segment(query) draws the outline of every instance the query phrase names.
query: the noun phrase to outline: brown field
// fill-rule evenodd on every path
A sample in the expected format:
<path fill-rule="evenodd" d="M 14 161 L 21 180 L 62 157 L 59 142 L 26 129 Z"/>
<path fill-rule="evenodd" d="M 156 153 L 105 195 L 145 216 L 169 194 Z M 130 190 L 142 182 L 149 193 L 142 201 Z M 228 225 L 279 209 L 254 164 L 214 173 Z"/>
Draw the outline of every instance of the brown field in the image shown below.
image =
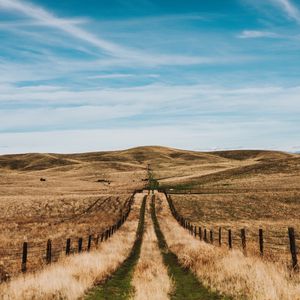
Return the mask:
<path fill-rule="evenodd" d="M 63 257 L 54 264 L 48 265 L 42 269 L 32 273 L 17 277 L 1 285 L 0 294 L 0 299 L 19 300 L 31 300 L 35 299 L 52 300 L 63 300 L 86 299 L 86 296 L 92 293 L 95 284 L 103 282 L 118 268 L 128 256 L 130 252 L 135 239 L 139 216 L 143 194 L 135 194 L 135 200 L 128 218 L 125 223 L 116 232 L 112 237 L 100 243 L 97 248 L 93 248 L 90 252 L 84 252 L 80 254 Z"/>
<path fill-rule="evenodd" d="M 195 274 L 199 281 L 209 288 L 229 297 L 225 297 L 225 299 L 273 300 L 300 300 L 300 276 L 299 272 L 292 273 L 288 268 L 279 261 L 275 262 L 264 260 L 259 257 L 255 256 L 244 255 L 239 249 L 234 249 L 229 251 L 223 247 L 217 247 L 199 240 L 178 224 L 171 213 L 164 194 L 158 194 L 158 198 L 156 204 L 156 209 L 160 225 L 170 250 L 175 253 L 181 265 L 189 269 Z"/>
<path fill-rule="evenodd" d="M 28 270 L 32 271 L 44 264 L 47 239 L 51 239 L 53 244 L 53 259 L 57 260 L 64 250 L 67 237 L 72 239 L 73 252 L 77 246 L 77 237 L 83 237 L 83 249 L 87 244 L 87 238 L 89 234 L 100 234 L 107 227 L 115 223 L 125 210 L 127 203 L 135 189 L 141 189 L 146 183 L 142 180 L 147 178 L 147 165 L 135 158 L 135 152 L 130 150 L 121 152 L 110 152 L 68 155 L 46 154 L 33 154 L 0 156 L 0 269 L 10 275 L 20 272 L 22 245 L 24 241 L 28 241 Z M 40 177 L 46 179 L 46 181 L 40 181 Z"/>
<path fill-rule="evenodd" d="M 298 235 L 298 245 L 300 236 L 300 155 L 266 151 L 233 151 L 204 153 L 157 147 L 141 147 L 123 151 L 63 155 L 55 154 L 32 154 L 0 156 L 0 261 L 1 269 L 12 275 L 20 271 L 22 242 L 29 241 L 28 267 L 30 271 L 44 263 L 47 238 L 53 239 L 53 252 L 55 261 L 64 250 L 66 238 L 71 238 L 73 250 L 75 250 L 78 237 L 83 237 L 85 248 L 88 234 L 100 234 L 106 227 L 114 223 L 124 211 L 129 198 L 134 190 L 143 188 L 147 183 L 147 167 L 149 163 L 155 178 L 159 180 L 160 186 L 169 190 L 178 211 L 194 224 L 205 226 L 215 230 L 220 226 L 234 229 L 234 245 L 239 245 L 238 229 L 246 227 L 249 240 L 257 241 L 257 229 L 261 227 L 265 230 L 266 251 L 273 256 L 273 250 L 277 253 L 287 252 L 287 226 L 294 226 Z M 39 181 L 43 177 L 47 181 Z"/>
<path fill-rule="evenodd" d="M 165 164 L 163 168 L 154 167 L 154 177 L 158 179 L 161 187 L 166 188 L 170 194 L 179 213 L 185 217 L 196 226 L 201 226 L 213 231 L 216 240 L 219 227 L 222 227 L 223 237 L 223 244 L 227 244 L 227 229 L 231 228 L 233 232 L 233 247 L 241 247 L 240 228 L 246 228 L 248 247 L 254 253 L 258 254 L 258 228 L 264 229 L 265 253 L 267 257 L 276 259 L 281 258 L 286 262 L 290 259 L 287 228 L 291 226 L 295 228 L 298 245 L 298 250 L 300 245 L 300 155 L 268 151 L 227 151 L 225 152 L 197 153 L 187 152 L 180 155 L 172 154 L 180 159 L 189 156 L 191 160 L 187 163 L 173 163 Z"/>

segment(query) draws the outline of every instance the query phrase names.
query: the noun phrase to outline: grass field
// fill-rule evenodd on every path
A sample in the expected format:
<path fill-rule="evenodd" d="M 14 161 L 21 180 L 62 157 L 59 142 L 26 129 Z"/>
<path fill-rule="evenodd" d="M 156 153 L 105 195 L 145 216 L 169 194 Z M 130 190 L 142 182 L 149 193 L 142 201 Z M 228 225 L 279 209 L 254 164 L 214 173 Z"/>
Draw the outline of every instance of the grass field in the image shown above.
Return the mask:
<path fill-rule="evenodd" d="M 53 243 L 53 261 L 59 261 L 57 267 L 64 261 L 64 249 L 67 237 L 72 239 L 72 253 L 77 253 L 77 237 L 83 237 L 83 249 L 87 248 L 87 238 L 90 233 L 94 238 L 106 228 L 114 223 L 125 211 L 132 193 L 150 184 L 165 190 L 170 194 L 178 212 L 194 225 L 204 227 L 217 233 L 219 226 L 223 231 L 223 247 L 210 253 L 212 248 L 195 243 L 213 258 L 228 260 L 226 229 L 233 229 L 233 249 L 242 248 L 239 234 L 240 228 L 246 228 L 249 262 L 244 262 L 250 269 L 252 253 L 256 257 L 258 253 L 258 229 L 263 227 L 265 244 L 265 257 L 274 261 L 285 277 L 286 267 L 290 262 L 288 243 L 287 226 L 293 226 L 296 231 L 296 241 L 300 244 L 300 155 L 268 151 L 253 151 L 197 152 L 158 147 L 141 147 L 122 151 L 63 155 L 59 154 L 32 154 L 0 156 L 0 274 L 7 273 L 13 277 L 20 273 L 22 245 L 25 240 L 29 243 L 28 262 L 28 273 L 39 269 L 48 270 L 45 265 L 46 243 L 49 238 Z M 197 299 L 197 293 L 208 299 L 218 299 L 228 294 L 237 299 L 232 285 L 224 286 L 220 283 L 195 271 L 196 265 L 190 265 L 185 259 L 187 254 L 200 263 L 202 258 L 189 253 L 190 248 L 177 248 L 168 225 L 160 215 L 158 208 L 158 221 L 152 213 L 153 228 L 151 224 L 150 211 L 147 207 L 145 221 L 145 239 L 139 245 L 142 255 L 134 255 L 134 259 L 126 270 L 126 265 L 110 267 L 110 271 L 104 271 L 105 266 L 98 266 L 105 274 L 103 278 L 109 276 L 113 270 L 122 275 L 122 269 L 127 275 L 117 280 L 125 281 L 124 288 L 118 287 L 125 300 L 146 280 L 153 280 L 147 292 L 151 296 L 151 287 L 161 294 L 161 299 L 180 299 L 182 294 L 187 299 Z M 152 265 L 150 260 L 145 257 L 149 251 L 157 256 L 151 260 L 160 262 L 159 267 L 164 274 L 167 283 L 165 289 L 155 279 L 158 266 Z M 195 298 L 188 298 L 180 285 L 183 281 L 195 291 Z M 80 293 L 85 293 L 85 289 L 98 282 L 97 277 L 93 275 Z M 120 265 L 134 243 L 130 242 L 118 262 Z M 298 286 L 297 282 L 282 281 L 291 286 L 294 294 Z M 185 232 L 181 242 L 191 243 L 189 235 Z M 182 270 L 182 265 L 191 269 L 192 273 L 185 274 Z M 272 265 L 262 265 L 263 270 L 272 269 Z M 238 251 L 233 261 L 240 257 L 239 264 L 243 261 Z M 141 291 L 134 296 L 143 300 Z M 216 290 L 216 294 L 210 290 L 211 284 Z M 135 213 L 135 227 L 139 214 Z M 109 279 L 106 284 L 115 286 Z M 93 239 L 92 248 L 94 252 L 95 248 Z M 105 287 L 101 290 L 105 293 Z"/>
<path fill-rule="evenodd" d="M 22 245 L 25 240 L 29 243 L 28 260 L 28 270 L 32 271 L 44 264 L 47 239 L 52 239 L 53 245 L 53 261 L 57 260 L 63 252 L 67 238 L 71 238 L 73 252 L 77 247 L 77 237 L 83 237 L 83 247 L 87 247 L 87 238 L 89 234 L 98 235 L 107 227 L 113 224 L 123 213 L 134 190 L 142 188 L 146 182 L 142 180 L 147 178 L 146 165 L 134 159 L 129 150 L 129 153 L 96 153 L 67 155 L 47 154 L 32 154 L 0 156 L 0 269 L 10 275 L 17 274 L 20 270 Z M 41 177 L 47 181 L 40 181 Z"/>
<path fill-rule="evenodd" d="M 289 249 L 287 228 L 292 225 L 297 233 L 296 239 L 300 242 L 300 155 L 267 151 L 226 151 L 228 152 L 195 153 L 188 163 L 184 164 L 171 161 L 162 168 L 158 165 L 153 167 L 154 177 L 160 182 L 160 187 L 168 190 L 179 213 L 184 216 L 195 225 L 204 227 L 217 233 L 220 226 L 224 229 L 224 244 L 226 244 L 226 230 L 230 228 L 233 230 L 233 241 L 235 246 L 241 246 L 239 234 L 241 228 L 246 228 L 249 246 L 254 254 L 258 254 L 257 240 L 259 227 L 264 230 L 266 256 L 276 260 L 280 257 L 285 263 L 289 258 Z"/>

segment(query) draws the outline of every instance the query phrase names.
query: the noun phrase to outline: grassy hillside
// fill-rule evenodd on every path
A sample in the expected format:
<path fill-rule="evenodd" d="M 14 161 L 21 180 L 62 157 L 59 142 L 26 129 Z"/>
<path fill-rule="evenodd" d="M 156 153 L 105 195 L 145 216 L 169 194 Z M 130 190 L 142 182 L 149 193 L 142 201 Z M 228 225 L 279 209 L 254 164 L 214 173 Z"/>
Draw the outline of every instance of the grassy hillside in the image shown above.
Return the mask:
<path fill-rule="evenodd" d="M 32 241 L 44 250 L 44 241 L 47 236 L 58 243 L 64 243 L 66 237 L 87 236 L 89 232 L 100 231 L 118 218 L 132 192 L 147 185 L 148 165 L 151 167 L 153 176 L 161 186 L 179 194 L 173 196 L 179 211 L 194 223 L 205 222 L 212 225 L 222 224 L 240 226 L 241 223 L 267 226 L 271 224 L 283 231 L 291 221 L 297 228 L 300 211 L 300 154 L 254 150 L 248 151 L 233 151 L 199 152 L 153 146 L 151 147 L 140 147 L 119 151 L 112 151 L 75 154 L 42 154 L 38 153 L 0 156 L 0 238 L 2 242 L 0 249 L 3 260 L 12 253 L 18 255 L 23 240 Z M 19 268 L 19 261 L 12 267 L 10 259 L 8 268 Z"/>

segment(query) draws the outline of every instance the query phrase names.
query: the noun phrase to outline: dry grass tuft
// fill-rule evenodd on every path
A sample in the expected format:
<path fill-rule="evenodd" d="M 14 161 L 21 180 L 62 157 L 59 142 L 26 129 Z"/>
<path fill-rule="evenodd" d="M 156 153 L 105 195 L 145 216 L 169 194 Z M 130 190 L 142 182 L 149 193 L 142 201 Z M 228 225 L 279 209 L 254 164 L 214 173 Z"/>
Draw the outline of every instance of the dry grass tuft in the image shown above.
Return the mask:
<path fill-rule="evenodd" d="M 137 265 L 135 269 L 132 284 L 135 289 L 134 300 L 150 300 L 154 299 L 159 300 L 164 300 L 168 299 L 172 288 L 172 282 L 168 275 L 167 269 L 163 262 L 163 260 L 159 249 L 158 244 L 150 214 L 150 202 L 148 199 L 147 209 L 145 217 L 145 223 L 146 229 L 144 234 L 140 257 Z"/>
<path fill-rule="evenodd" d="M 299 274 L 290 275 L 289 271 L 281 264 L 276 264 L 262 260 L 256 257 L 246 257 L 239 251 L 230 251 L 209 245 L 196 239 L 188 234 L 184 229 L 179 226 L 170 213 L 165 197 L 161 195 L 164 200 L 158 205 L 160 225 L 170 249 L 177 255 L 180 262 L 191 269 L 206 286 L 213 288 L 227 295 L 231 295 L 236 299 L 240 299 L 244 297 L 255 300 L 292 300 L 300 299 L 300 278 Z"/>

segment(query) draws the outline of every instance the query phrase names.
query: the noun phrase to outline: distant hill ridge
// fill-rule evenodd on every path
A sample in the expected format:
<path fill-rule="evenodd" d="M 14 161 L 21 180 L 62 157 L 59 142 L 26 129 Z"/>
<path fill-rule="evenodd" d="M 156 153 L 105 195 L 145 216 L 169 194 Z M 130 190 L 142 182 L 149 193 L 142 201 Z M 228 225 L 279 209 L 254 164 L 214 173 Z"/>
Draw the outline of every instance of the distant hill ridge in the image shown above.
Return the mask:
<path fill-rule="evenodd" d="M 255 150 L 234 150 L 226 151 L 204 152 L 177 149 L 158 146 L 143 146 L 124 150 L 114 151 L 108 151 L 68 154 L 36 153 L 5 155 L 0 156 L 0 168 L 23 171 L 43 170 L 56 167 L 69 166 L 94 162 L 113 163 L 121 163 L 140 164 L 147 165 L 148 163 L 157 165 L 167 163 L 174 161 L 177 164 L 191 164 L 192 162 L 199 163 L 219 163 L 223 161 L 234 160 L 245 160 L 249 159 L 262 160 L 276 160 L 292 158 L 299 155 L 277 151 Z"/>

